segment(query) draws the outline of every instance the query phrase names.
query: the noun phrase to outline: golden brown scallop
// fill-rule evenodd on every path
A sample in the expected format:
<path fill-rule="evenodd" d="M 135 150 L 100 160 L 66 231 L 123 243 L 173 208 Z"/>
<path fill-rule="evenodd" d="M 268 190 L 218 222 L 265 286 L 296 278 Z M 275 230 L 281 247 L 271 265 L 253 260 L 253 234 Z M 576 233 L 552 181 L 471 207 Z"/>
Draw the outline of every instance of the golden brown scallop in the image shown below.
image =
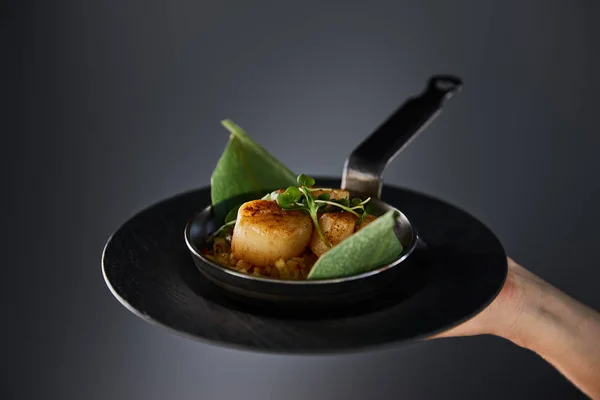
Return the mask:
<path fill-rule="evenodd" d="M 329 213 L 323 213 L 319 218 L 319 224 L 323 231 L 324 235 L 332 246 L 333 247 L 354 233 L 355 229 L 355 225 L 357 218 L 352 214 L 348 212 L 333 212 Z M 316 229 L 313 232 L 310 244 L 311 250 L 319 257 L 330 249 L 321 239 Z"/>
<path fill-rule="evenodd" d="M 344 198 L 349 199 L 350 195 L 349 191 L 341 189 L 330 189 L 324 188 L 326 189 L 322 189 L 311 191 L 312 196 L 316 199 L 319 196 L 326 193 L 330 195 L 330 200 L 339 200 Z M 279 189 L 274 192 L 280 193 L 284 193 L 286 189 Z"/>
<path fill-rule="evenodd" d="M 345 199 L 343 198 L 349 199 L 350 195 L 349 191 L 340 189 L 332 189 L 330 190 L 326 189 L 322 189 L 324 190 L 320 190 L 312 191 L 311 193 L 315 199 L 320 195 L 323 194 L 329 194 L 330 196 L 330 200 L 338 200 Z"/>
<path fill-rule="evenodd" d="M 301 255 L 309 244 L 313 228 L 313 224 L 310 216 L 299 211 L 291 210 L 282 210 L 276 202 L 271 200 L 254 200 L 243 204 L 239 210 L 231 241 L 231 250 L 235 258 L 259 266 L 267 266 L 274 265 L 275 261 L 281 258 L 285 260 Z"/>

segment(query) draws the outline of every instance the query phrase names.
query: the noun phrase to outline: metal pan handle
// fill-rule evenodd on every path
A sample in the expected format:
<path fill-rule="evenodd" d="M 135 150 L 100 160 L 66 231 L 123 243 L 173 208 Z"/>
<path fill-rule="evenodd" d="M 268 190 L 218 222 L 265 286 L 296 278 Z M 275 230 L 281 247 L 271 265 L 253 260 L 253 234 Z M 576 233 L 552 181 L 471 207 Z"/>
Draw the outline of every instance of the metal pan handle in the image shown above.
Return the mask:
<path fill-rule="evenodd" d="M 462 79 L 449 75 L 438 75 L 430 78 L 426 89 L 417 96 L 410 98 L 375 131 L 354 150 L 345 162 L 341 187 L 348 190 L 358 192 L 371 197 L 379 199 L 381 195 L 383 173 L 388 164 L 417 137 L 417 135 L 429 125 L 441 111 L 444 102 L 461 89 L 462 85 Z"/>

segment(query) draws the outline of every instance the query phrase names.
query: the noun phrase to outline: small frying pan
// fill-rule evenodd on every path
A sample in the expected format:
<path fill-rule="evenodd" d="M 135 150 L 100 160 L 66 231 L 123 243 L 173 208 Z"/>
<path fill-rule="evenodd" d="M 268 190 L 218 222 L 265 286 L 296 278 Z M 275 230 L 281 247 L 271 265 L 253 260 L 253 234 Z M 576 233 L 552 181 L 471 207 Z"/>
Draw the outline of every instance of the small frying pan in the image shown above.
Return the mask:
<path fill-rule="evenodd" d="M 202 250 L 207 247 L 209 238 L 220 226 L 222 221 L 216 221 L 214 206 L 208 206 L 192 218 L 185 227 L 185 240 L 197 269 L 213 284 L 233 299 L 264 305 L 266 303 L 288 306 L 328 307 L 360 302 L 376 295 L 386 286 L 394 282 L 409 282 L 419 275 L 417 263 L 407 262 L 415 250 L 425 246 L 408 216 L 380 199 L 382 188 L 382 175 L 387 166 L 440 112 L 445 101 L 461 89 L 462 81 L 455 76 L 442 75 L 431 77 L 423 93 L 409 99 L 372 134 L 354 150 L 345 162 L 342 178 L 342 189 L 349 190 L 352 196 L 371 197 L 370 203 L 381 215 L 393 208 L 400 213 L 395 226 L 395 232 L 404 250 L 394 262 L 371 271 L 342 278 L 314 280 L 283 280 L 246 274 L 221 266 L 204 256 Z"/>

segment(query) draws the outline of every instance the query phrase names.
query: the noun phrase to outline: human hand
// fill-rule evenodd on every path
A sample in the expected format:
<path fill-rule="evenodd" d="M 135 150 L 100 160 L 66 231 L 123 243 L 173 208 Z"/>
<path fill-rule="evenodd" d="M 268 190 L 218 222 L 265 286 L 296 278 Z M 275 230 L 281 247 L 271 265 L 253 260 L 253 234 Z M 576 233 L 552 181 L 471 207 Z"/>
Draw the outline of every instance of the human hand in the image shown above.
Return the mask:
<path fill-rule="evenodd" d="M 519 341 L 520 326 L 519 322 L 523 314 L 531 315 L 537 307 L 537 302 L 542 300 L 543 296 L 541 287 L 539 287 L 541 280 L 511 259 L 507 257 L 508 267 L 507 277 L 503 287 L 494 301 L 478 314 L 467 321 L 455 327 L 431 337 L 428 339 L 448 337 L 469 336 L 489 334 L 504 337 L 512 340 Z"/>
<path fill-rule="evenodd" d="M 508 257 L 508 272 L 506 281 L 498 296 L 489 306 L 468 321 L 446 331 L 427 338 L 429 339 L 489 334 L 505 338 L 520 346 L 533 351 L 549 362 L 591 398 L 600 399 L 600 314 L 593 309 L 579 302 L 527 270 Z"/>

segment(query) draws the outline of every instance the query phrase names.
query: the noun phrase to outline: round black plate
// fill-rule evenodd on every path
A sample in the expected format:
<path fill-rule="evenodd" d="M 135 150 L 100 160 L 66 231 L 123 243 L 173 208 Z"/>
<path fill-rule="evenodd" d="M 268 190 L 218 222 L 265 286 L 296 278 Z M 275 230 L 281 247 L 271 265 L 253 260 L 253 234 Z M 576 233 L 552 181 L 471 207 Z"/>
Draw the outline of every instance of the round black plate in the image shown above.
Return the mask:
<path fill-rule="evenodd" d="M 158 203 L 132 217 L 111 236 L 104 250 L 102 264 L 105 281 L 115 297 L 128 309 L 141 318 L 164 326 L 182 334 L 214 344 L 266 352 L 299 353 L 318 353 L 352 351 L 426 337 L 454 326 L 477 314 L 494 299 L 504 284 L 507 272 L 507 259 L 501 243 L 487 227 L 464 211 L 437 199 L 415 192 L 385 185 L 382 199 L 404 212 L 427 244 L 427 248 L 414 253 L 405 262 L 415 263 L 422 272 L 414 282 L 398 282 L 390 285 L 390 289 L 362 307 L 340 312 L 308 312 L 253 308 L 231 299 L 203 278 L 195 266 L 184 240 L 184 228 L 190 217 L 210 203 L 210 188 L 204 188 L 177 196 Z M 339 187 L 340 180 L 320 178 L 316 181 L 322 186 Z"/>

